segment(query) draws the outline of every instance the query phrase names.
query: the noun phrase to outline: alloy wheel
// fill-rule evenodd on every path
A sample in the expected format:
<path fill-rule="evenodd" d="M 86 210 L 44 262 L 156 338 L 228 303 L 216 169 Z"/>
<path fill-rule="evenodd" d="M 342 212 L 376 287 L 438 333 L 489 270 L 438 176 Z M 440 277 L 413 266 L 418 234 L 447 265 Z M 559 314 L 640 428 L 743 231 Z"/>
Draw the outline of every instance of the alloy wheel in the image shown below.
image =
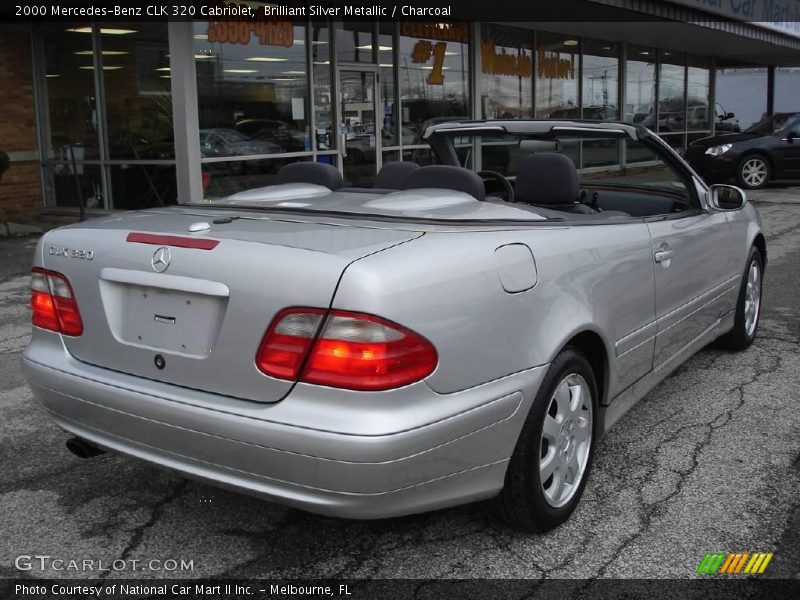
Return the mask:
<path fill-rule="evenodd" d="M 759 264 L 757 260 L 753 260 L 749 267 L 745 293 L 745 304 L 744 308 L 745 328 L 745 332 L 749 338 L 754 334 L 758 319 L 760 309 L 761 295 L 761 273 Z"/>
<path fill-rule="evenodd" d="M 765 162 L 759 158 L 750 158 L 743 163 L 741 172 L 742 178 L 747 185 L 751 187 L 760 187 L 766 183 L 768 168 Z"/>
<path fill-rule="evenodd" d="M 560 381 L 551 397 L 544 420 L 540 448 L 539 472 L 542 489 L 547 503 L 556 509 L 568 503 L 577 491 L 584 475 L 589 458 L 592 440 L 593 418 L 593 407 L 590 387 L 584 378 L 576 373 L 570 373 Z"/>

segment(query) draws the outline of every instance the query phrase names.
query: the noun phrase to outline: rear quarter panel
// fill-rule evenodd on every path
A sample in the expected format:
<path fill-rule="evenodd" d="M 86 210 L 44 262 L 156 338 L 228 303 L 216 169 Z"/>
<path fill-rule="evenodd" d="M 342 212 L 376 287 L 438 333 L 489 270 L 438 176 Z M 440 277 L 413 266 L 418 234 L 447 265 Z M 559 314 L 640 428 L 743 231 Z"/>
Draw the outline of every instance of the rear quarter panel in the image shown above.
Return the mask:
<path fill-rule="evenodd" d="M 599 225 L 549 226 L 500 231 L 430 231 L 421 238 L 356 261 L 346 268 L 333 302 L 333 308 L 374 313 L 409 327 L 431 340 L 439 352 L 439 366 L 426 382 L 438 393 L 449 393 L 469 388 L 520 371 L 549 363 L 572 336 L 583 331 L 594 331 L 602 338 L 608 358 L 607 399 L 646 373 L 652 367 L 654 308 L 653 267 L 649 235 L 643 222 Z M 539 280 L 534 287 L 524 292 L 506 293 L 501 284 L 495 260 L 495 249 L 509 243 L 525 243 L 533 252 Z"/>

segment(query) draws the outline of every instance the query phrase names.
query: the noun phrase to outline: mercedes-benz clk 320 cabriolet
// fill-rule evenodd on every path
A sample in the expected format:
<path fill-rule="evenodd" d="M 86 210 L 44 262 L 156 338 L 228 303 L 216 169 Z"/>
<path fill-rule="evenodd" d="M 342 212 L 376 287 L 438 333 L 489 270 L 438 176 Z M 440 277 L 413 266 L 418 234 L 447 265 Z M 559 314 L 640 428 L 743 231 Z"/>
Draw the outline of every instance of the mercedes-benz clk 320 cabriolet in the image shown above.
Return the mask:
<path fill-rule="evenodd" d="M 700 348 L 720 337 L 731 349 L 746 349 L 757 333 L 766 247 L 757 212 L 737 187 L 707 185 L 660 139 L 640 126 L 616 123 L 517 120 L 440 123 L 423 132 L 440 164 L 387 163 L 377 175 L 374 188 L 348 188 L 331 165 L 307 162 L 284 166 L 272 186 L 244 191 L 214 202 L 118 214 L 49 231 L 38 243 L 32 276 L 33 337 L 24 354 L 24 370 L 36 396 L 59 426 L 74 436 L 67 445 L 81 457 L 108 451 L 135 457 L 189 476 L 322 514 L 353 518 L 382 518 L 486 499 L 513 526 L 543 532 L 565 521 L 580 499 L 600 437 L 639 399 Z"/>

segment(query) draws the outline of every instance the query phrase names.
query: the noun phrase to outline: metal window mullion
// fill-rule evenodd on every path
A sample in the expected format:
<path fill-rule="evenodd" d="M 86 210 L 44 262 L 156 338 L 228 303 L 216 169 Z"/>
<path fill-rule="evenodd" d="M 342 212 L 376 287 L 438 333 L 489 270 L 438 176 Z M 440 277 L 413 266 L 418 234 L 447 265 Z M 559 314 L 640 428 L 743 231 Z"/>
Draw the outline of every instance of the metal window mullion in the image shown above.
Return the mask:
<path fill-rule="evenodd" d="M 716 62 L 716 58 L 712 56 L 709 71 L 709 82 L 708 99 L 707 116 L 709 123 L 708 128 L 712 136 L 716 134 Z M 687 139 L 687 148 L 688 146 L 688 137 Z"/>
<path fill-rule="evenodd" d="M 470 23 L 470 32 L 468 48 L 469 61 L 468 66 L 469 88 L 471 99 L 471 112 L 473 120 L 480 120 L 482 117 L 482 106 L 479 105 L 479 98 L 481 98 L 481 80 L 478 72 L 481 68 L 480 45 L 482 32 L 480 22 L 474 21 Z M 481 136 L 474 136 L 472 144 L 472 160 L 473 170 L 477 172 L 483 168 L 482 163 L 482 153 Z"/>
<path fill-rule="evenodd" d="M 99 24 L 95 21 L 92 25 L 92 42 L 94 73 L 95 99 L 95 113 L 97 128 L 96 132 L 99 154 L 99 158 L 101 162 L 100 172 L 101 184 L 101 191 L 103 199 L 103 208 L 108 209 L 113 207 L 112 188 L 108 168 L 104 163 L 109 157 L 105 103 L 104 76 L 102 54 L 102 42 Z"/>
<path fill-rule="evenodd" d="M 627 102 L 627 42 L 619 42 L 618 63 L 618 113 L 617 117 L 620 121 L 624 121 L 624 113 Z M 627 144 L 625 140 L 621 140 L 618 149 L 620 166 L 624 168 L 626 165 L 627 155 L 626 157 Z"/>
<path fill-rule="evenodd" d="M 340 173 L 344 176 L 343 167 L 344 162 L 343 155 L 345 150 L 341 132 L 342 121 L 343 117 L 342 110 L 342 101 L 341 84 L 339 74 L 339 66 L 337 46 L 337 22 L 331 19 L 328 20 L 329 40 L 329 61 L 332 90 L 331 109 L 331 118 L 333 126 L 333 135 L 335 139 L 336 158 L 337 167 Z"/>
<path fill-rule="evenodd" d="M 313 64 L 312 54 L 313 52 L 311 21 L 310 19 L 306 21 L 305 32 L 305 47 L 307 71 L 307 84 L 308 96 L 310 149 L 312 153 L 313 161 L 317 162 L 317 150 L 315 108 L 316 104 L 315 99 Z"/>
<path fill-rule="evenodd" d="M 684 102 L 683 109 L 683 136 L 682 134 L 683 140 L 681 146 L 682 150 L 686 148 L 688 125 L 688 87 L 689 83 L 688 72 L 689 67 L 688 54 L 684 54 L 683 62 L 684 76 L 684 83 L 683 98 Z"/>
<path fill-rule="evenodd" d="M 43 50 L 43 39 L 35 34 L 34 27 L 30 28 L 32 56 L 32 78 L 33 84 L 35 117 L 37 133 L 40 173 L 40 181 L 42 188 L 42 204 L 44 209 L 49 205 L 48 190 L 54 190 L 54 182 L 49 185 L 47 180 L 52 179 L 52 174 L 48 174 L 47 163 L 50 158 L 50 121 L 47 97 L 46 70 L 45 58 Z"/>
<path fill-rule="evenodd" d="M 176 165 L 176 181 L 179 201 L 195 203 L 200 202 L 203 198 L 201 157 L 199 139 L 199 116 L 198 105 L 199 101 L 193 50 L 193 22 L 171 21 L 168 24 L 168 33 L 170 60 L 171 93 L 173 110 L 173 130 Z"/>
<path fill-rule="evenodd" d="M 396 137 L 395 137 L 399 150 L 400 161 L 403 162 L 403 146 L 404 142 L 403 137 L 402 110 L 402 95 L 400 87 L 401 83 L 400 68 L 400 27 L 399 21 L 395 23 L 393 35 L 393 71 L 395 102 L 395 120 L 394 124 Z"/>
<path fill-rule="evenodd" d="M 578 71 L 578 88 L 577 99 L 580 118 L 584 118 L 583 111 L 584 107 L 583 96 L 583 84 L 584 72 L 583 68 L 584 60 L 583 62 L 585 40 L 585 36 L 579 36 Z M 583 152 L 584 142 L 582 138 L 578 145 L 579 163 L 580 168 L 583 168 Z"/>

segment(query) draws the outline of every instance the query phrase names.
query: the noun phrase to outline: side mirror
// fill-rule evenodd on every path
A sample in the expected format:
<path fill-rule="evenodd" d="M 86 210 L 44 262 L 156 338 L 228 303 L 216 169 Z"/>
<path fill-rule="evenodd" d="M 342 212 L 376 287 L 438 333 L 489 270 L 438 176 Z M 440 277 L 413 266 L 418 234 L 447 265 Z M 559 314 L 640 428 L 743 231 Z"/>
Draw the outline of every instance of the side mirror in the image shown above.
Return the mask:
<path fill-rule="evenodd" d="M 740 210 L 746 203 L 746 196 L 743 190 L 735 186 L 717 184 L 710 186 L 710 205 L 717 210 L 728 211 Z"/>
<path fill-rule="evenodd" d="M 718 116 L 719 121 L 724 121 L 729 120 L 735 118 L 735 114 L 731 112 L 726 112 L 728 113 L 723 113 Z"/>

